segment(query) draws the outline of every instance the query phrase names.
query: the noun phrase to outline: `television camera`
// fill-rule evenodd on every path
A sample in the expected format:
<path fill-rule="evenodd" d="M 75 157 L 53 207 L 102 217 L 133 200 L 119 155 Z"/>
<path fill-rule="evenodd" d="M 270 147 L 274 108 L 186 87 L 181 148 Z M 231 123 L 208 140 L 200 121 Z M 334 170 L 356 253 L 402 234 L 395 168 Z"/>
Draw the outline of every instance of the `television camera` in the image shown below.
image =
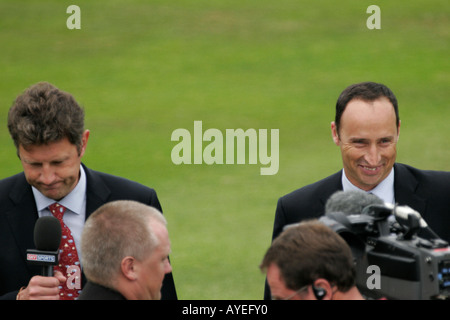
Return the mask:
<path fill-rule="evenodd" d="M 417 300 L 450 299 L 450 248 L 447 242 L 439 238 L 427 225 L 418 212 L 407 206 L 371 204 L 367 206 L 359 214 L 348 214 L 340 212 L 328 212 L 320 220 L 344 238 L 351 248 L 355 261 L 357 272 L 357 287 L 366 297 L 376 299 L 383 297 L 390 299 L 412 299 Z M 378 270 L 379 274 L 371 272 Z"/>

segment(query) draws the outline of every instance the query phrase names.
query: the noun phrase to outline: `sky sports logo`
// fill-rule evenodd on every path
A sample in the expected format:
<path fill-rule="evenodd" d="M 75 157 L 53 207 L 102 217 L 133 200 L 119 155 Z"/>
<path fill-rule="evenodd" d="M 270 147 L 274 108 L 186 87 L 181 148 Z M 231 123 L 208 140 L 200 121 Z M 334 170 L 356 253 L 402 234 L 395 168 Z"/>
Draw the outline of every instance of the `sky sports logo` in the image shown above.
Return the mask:
<path fill-rule="evenodd" d="M 56 261 L 56 257 L 53 255 L 37 254 L 33 254 L 29 253 L 28 255 L 27 253 L 27 259 L 28 261 L 41 262 L 55 263 Z"/>

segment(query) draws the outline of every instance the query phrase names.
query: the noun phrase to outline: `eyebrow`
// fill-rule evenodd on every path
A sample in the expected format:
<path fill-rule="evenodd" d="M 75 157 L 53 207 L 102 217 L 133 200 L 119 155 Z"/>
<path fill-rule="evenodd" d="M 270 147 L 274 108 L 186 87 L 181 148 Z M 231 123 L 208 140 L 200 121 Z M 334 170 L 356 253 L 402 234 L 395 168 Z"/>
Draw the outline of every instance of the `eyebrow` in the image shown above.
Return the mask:
<path fill-rule="evenodd" d="M 363 138 L 350 138 L 349 140 L 352 142 L 364 142 L 369 141 L 369 139 Z"/>
<path fill-rule="evenodd" d="M 29 158 L 22 157 L 22 159 L 25 163 L 30 164 L 41 164 L 43 163 L 42 161 L 38 161 L 31 159 L 27 159 Z M 48 161 L 51 163 L 59 163 L 63 162 L 69 158 L 71 157 L 63 156 L 62 157 Z"/>
<path fill-rule="evenodd" d="M 370 139 L 364 138 L 353 137 L 349 139 L 351 141 L 349 142 L 358 143 L 366 142 L 370 141 Z M 391 141 L 395 139 L 394 138 L 393 136 L 385 136 L 387 137 L 382 137 L 376 140 L 377 141 L 387 140 Z"/>

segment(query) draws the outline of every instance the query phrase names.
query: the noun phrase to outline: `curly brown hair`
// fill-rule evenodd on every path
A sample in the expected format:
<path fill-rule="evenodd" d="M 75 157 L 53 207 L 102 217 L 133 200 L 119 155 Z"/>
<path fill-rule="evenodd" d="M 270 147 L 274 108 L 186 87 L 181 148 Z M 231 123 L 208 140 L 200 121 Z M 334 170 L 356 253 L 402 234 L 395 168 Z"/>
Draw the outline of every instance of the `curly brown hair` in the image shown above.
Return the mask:
<path fill-rule="evenodd" d="M 73 144 L 77 146 L 78 152 L 81 152 L 82 137 L 84 130 L 84 111 L 75 100 L 71 94 L 60 90 L 53 85 L 47 82 L 39 82 L 25 90 L 22 94 L 17 97 L 9 111 L 8 118 L 8 129 L 18 151 L 20 144 L 24 147 L 32 145 L 38 145 L 47 144 L 66 138 Z"/>

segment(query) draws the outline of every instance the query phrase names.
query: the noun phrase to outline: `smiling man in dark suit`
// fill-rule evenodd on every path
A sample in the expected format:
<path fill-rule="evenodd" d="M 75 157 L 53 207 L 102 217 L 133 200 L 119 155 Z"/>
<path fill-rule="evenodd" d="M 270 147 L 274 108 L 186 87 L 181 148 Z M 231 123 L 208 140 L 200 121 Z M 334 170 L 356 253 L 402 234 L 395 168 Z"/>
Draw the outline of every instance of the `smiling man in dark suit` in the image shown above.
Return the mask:
<path fill-rule="evenodd" d="M 373 193 L 386 202 L 409 206 L 419 212 L 432 230 L 444 240 L 450 241 L 450 173 L 442 171 L 428 171 L 420 170 L 404 164 L 396 163 L 397 146 L 400 130 L 400 123 L 397 99 L 391 90 L 383 84 L 371 82 L 365 82 L 348 86 L 337 99 L 335 120 L 331 124 L 332 137 L 335 144 L 340 148 L 343 162 L 343 170 L 315 183 L 296 190 L 280 198 L 276 210 L 272 239 L 276 238 L 285 226 L 309 218 L 317 218 L 324 214 L 325 202 L 337 190 L 362 190 Z M 265 298 L 269 298 L 270 294 L 266 288 Z"/>
<path fill-rule="evenodd" d="M 162 211 L 155 190 L 129 180 L 88 169 L 81 161 L 85 152 L 90 132 L 84 129 L 84 111 L 71 95 L 44 81 L 30 87 L 16 99 L 8 114 L 8 127 L 24 171 L 13 176 L 0 181 L 0 298 L 5 299 L 61 299 L 60 286 L 65 286 L 69 275 L 58 272 L 52 277 L 40 277 L 40 269 L 26 264 L 26 250 L 34 248 L 33 236 L 35 223 L 39 216 L 51 215 L 48 206 L 55 202 L 67 208 L 64 217 L 64 222 L 72 233 L 77 251 L 81 249 L 79 244 L 84 223 L 91 213 L 105 203 L 116 200 L 134 200 Z M 162 299 L 177 299 L 172 273 L 165 276 L 162 292 Z"/>

